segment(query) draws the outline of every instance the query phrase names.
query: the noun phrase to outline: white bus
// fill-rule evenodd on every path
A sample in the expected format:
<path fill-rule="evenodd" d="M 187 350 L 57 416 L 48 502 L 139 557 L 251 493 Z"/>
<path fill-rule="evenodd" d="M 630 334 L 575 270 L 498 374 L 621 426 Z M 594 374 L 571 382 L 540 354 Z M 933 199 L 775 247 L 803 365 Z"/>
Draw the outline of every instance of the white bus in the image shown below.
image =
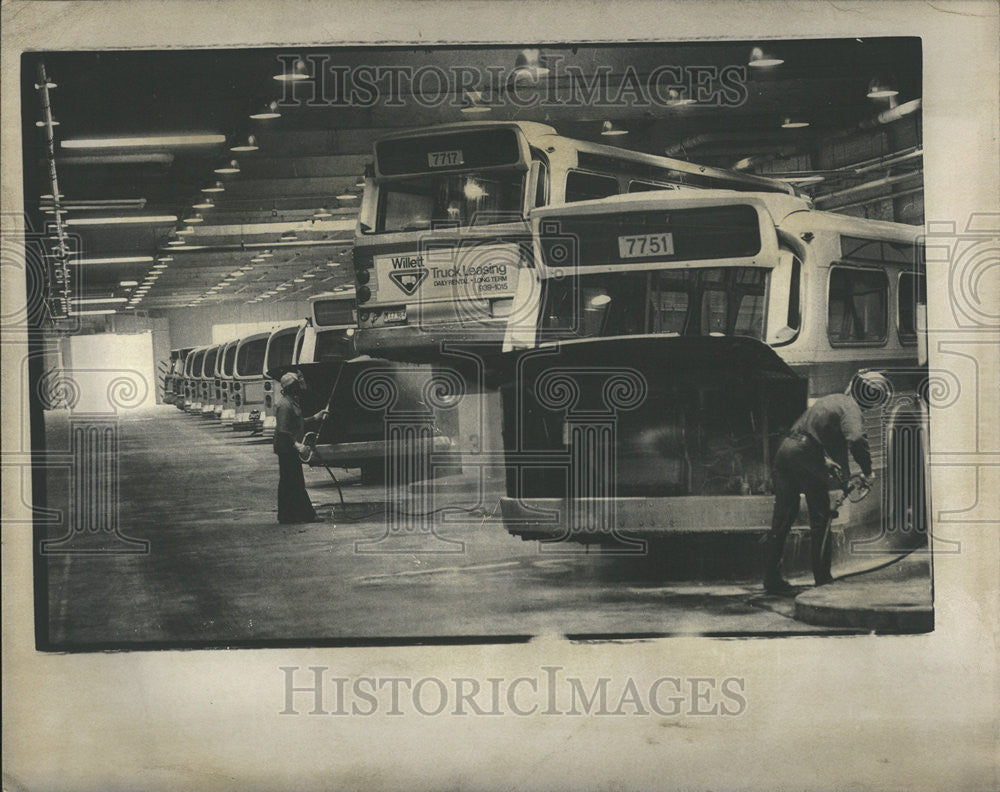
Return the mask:
<path fill-rule="evenodd" d="M 299 334 L 304 325 L 304 321 L 279 327 L 270 334 L 266 345 L 264 370 L 265 376 L 264 386 L 263 429 L 268 432 L 273 432 L 275 425 L 275 404 L 277 395 L 280 390 L 279 382 L 281 375 L 290 370 L 294 361 Z"/>
<path fill-rule="evenodd" d="M 201 367 L 207 347 L 203 346 L 194 348 L 187 357 L 185 365 L 185 397 L 183 408 L 186 412 L 200 413 L 201 409 L 200 378 Z"/>
<path fill-rule="evenodd" d="M 264 365 L 266 348 L 270 332 L 260 332 L 241 338 L 236 349 L 233 378 L 233 402 L 235 413 L 232 426 L 234 431 L 249 430 L 255 433 L 262 431 L 263 425 L 262 416 L 265 394 L 265 384 Z"/>
<path fill-rule="evenodd" d="M 240 339 L 234 339 L 224 344 L 219 359 L 219 401 L 217 407 L 219 418 L 224 422 L 231 422 L 235 416 L 233 397 L 235 393 L 233 389 L 236 352 Z"/>
<path fill-rule="evenodd" d="M 919 392 L 926 387 L 926 361 L 919 358 L 918 323 L 926 302 L 920 228 L 814 211 L 804 199 L 786 195 L 724 191 L 685 193 L 675 191 L 616 197 L 537 211 L 533 216 L 536 266 L 524 271 L 507 334 L 502 402 L 508 492 L 500 504 L 507 530 L 524 538 L 619 545 L 647 539 L 670 548 L 666 561 L 677 575 L 701 576 L 712 563 L 759 573 L 761 539 L 771 520 L 770 462 L 781 438 L 812 399 L 846 389 L 862 369 L 885 372 L 894 393 L 869 395 L 865 419 L 877 480 L 869 498 L 841 505 L 834 525 L 834 573 L 885 561 L 884 551 L 906 551 L 927 541 L 923 455 L 927 410 Z M 808 531 L 802 542 L 788 542 L 787 570 L 808 570 Z"/>
<path fill-rule="evenodd" d="M 478 341 L 499 349 L 523 264 L 531 255 L 526 217 L 533 208 L 651 190 L 711 188 L 794 194 L 793 187 L 778 181 L 560 136 L 552 127 L 534 122 L 482 122 L 444 125 L 388 135 L 374 143 L 374 166 L 367 177 L 353 253 L 359 311 L 358 353 L 401 360 L 437 361 L 441 341 Z"/>

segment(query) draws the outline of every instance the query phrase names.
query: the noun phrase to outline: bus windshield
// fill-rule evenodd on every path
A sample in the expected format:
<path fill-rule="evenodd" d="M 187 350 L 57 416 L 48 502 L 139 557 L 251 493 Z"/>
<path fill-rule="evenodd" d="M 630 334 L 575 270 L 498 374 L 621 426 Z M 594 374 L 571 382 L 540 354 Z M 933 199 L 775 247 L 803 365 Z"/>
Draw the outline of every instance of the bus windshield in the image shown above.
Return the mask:
<path fill-rule="evenodd" d="M 260 338 L 242 344 L 238 350 L 236 364 L 236 375 L 241 376 L 255 376 L 263 373 L 264 357 L 268 338 Z"/>
<path fill-rule="evenodd" d="M 267 371 L 282 366 L 288 365 L 292 362 L 296 337 L 297 333 L 297 329 L 292 329 L 272 336 L 268 346 L 267 357 Z"/>
<path fill-rule="evenodd" d="M 437 223 L 463 227 L 521 220 L 525 177 L 525 171 L 517 168 L 503 168 L 485 171 L 427 174 L 385 182 L 379 187 L 379 207 L 376 230 L 382 232 L 426 230 Z"/>
<path fill-rule="evenodd" d="M 541 341 L 652 334 L 675 335 L 738 335 L 762 339 L 764 330 L 764 306 L 769 269 L 756 267 L 710 267 L 704 268 L 608 273 L 546 281 L 541 322 Z"/>

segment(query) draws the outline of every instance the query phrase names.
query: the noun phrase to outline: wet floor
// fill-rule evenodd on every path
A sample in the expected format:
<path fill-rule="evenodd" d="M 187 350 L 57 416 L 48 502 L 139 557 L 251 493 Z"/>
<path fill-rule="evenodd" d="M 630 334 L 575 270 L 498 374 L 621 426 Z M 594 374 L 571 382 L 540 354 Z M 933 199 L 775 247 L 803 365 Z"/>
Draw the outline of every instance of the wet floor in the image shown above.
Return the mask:
<path fill-rule="evenodd" d="M 54 648 L 127 647 L 131 645 L 240 645 L 258 641 L 335 644 L 428 639 L 515 640 L 554 634 L 582 638 L 697 633 L 722 635 L 808 633 L 825 631 L 796 621 L 791 600 L 764 596 L 756 583 L 666 583 L 643 558 L 609 557 L 567 545 L 545 547 L 510 536 L 494 513 L 499 491 L 453 486 L 432 504 L 440 515 L 431 534 L 406 516 L 387 516 L 385 488 L 361 484 L 357 471 L 334 469 L 345 504 L 326 470 L 305 468 L 310 494 L 323 522 L 283 526 L 276 522 L 277 463 L 267 440 L 236 433 L 211 419 L 185 415 L 171 406 L 123 417 L 118 427 L 119 481 L 117 537 L 99 530 L 105 552 L 47 555 L 47 638 Z M 69 449 L 69 423 L 65 413 L 47 413 L 48 453 Z M 55 467 L 49 473 L 49 506 L 64 509 L 71 494 L 69 471 Z M 424 507 L 406 495 L 393 499 L 399 512 Z M 82 534 L 54 549 L 83 549 L 90 540 Z M 149 542 L 147 553 L 106 552 L 133 549 L 125 539 Z M 63 521 L 48 530 L 50 539 L 72 536 Z"/>

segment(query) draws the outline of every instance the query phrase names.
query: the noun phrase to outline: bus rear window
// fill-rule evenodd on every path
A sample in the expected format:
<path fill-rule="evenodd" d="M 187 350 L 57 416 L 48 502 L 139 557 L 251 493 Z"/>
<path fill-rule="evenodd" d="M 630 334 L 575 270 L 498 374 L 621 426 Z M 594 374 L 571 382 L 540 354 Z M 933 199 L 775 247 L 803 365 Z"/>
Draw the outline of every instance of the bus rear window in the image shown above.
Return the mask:
<path fill-rule="evenodd" d="M 762 339 L 768 270 L 754 267 L 717 267 L 679 270 L 649 271 L 594 275 L 546 281 L 541 327 L 543 340 L 577 337 L 601 337 L 649 334 L 680 335 L 739 335 Z"/>
<path fill-rule="evenodd" d="M 267 353 L 267 371 L 280 366 L 288 365 L 292 363 L 295 342 L 297 331 L 293 330 L 273 336 L 269 343 Z"/>
<path fill-rule="evenodd" d="M 525 171 L 516 168 L 498 170 L 432 174 L 384 182 L 379 189 L 379 209 L 376 224 L 377 230 L 382 232 L 427 230 L 436 225 L 450 225 L 464 227 L 504 222 L 513 222 L 522 219 L 525 182 Z"/>
<path fill-rule="evenodd" d="M 351 356 L 351 344 L 345 330 L 329 330 L 316 333 L 316 338 L 314 356 L 314 362 L 319 362 L 325 360 L 344 360 Z"/>
<path fill-rule="evenodd" d="M 356 325 L 357 321 L 354 299 L 327 299 L 315 301 L 313 305 L 314 326 L 351 326 Z"/>
<path fill-rule="evenodd" d="M 241 344 L 237 354 L 236 371 L 237 376 L 255 376 L 263 373 L 264 358 L 267 342 L 266 337 Z"/>
<path fill-rule="evenodd" d="M 232 344 L 226 348 L 223 361 L 223 375 L 228 377 L 233 375 L 237 344 Z"/>

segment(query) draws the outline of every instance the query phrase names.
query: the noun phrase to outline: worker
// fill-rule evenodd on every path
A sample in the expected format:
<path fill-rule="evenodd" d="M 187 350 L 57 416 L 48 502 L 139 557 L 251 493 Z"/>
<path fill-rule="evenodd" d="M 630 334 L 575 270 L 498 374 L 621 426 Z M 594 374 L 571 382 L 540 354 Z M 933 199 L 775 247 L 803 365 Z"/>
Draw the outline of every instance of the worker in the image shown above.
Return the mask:
<path fill-rule="evenodd" d="M 781 563 L 786 539 L 799 510 L 800 494 L 805 493 L 809 516 L 811 561 L 815 585 L 820 586 L 832 582 L 829 530 L 831 515 L 829 494 L 831 473 L 838 479 L 846 497 L 849 478 L 848 450 L 859 466 L 866 486 L 872 486 L 871 454 L 864 430 L 862 412 L 857 400 L 859 393 L 887 393 L 889 386 L 884 377 L 873 372 L 858 375 L 844 394 L 832 394 L 818 399 L 801 415 L 779 447 L 773 463 L 772 476 L 775 499 L 771 529 L 767 537 L 764 582 L 767 593 L 784 594 L 795 590 L 782 576 Z"/>
<path fill-rule="evenodd" d="M 307 388 L 304 380 L 298 372 L 288 372 L 280 378 L 281 392 L 277 399 L 275 407 L 276 421 L 273 443 L 274 452 L 278 455 L 279 467 L 278 506 L 278 523 L 302 523 L 319 521 L 306 491 L 300 454 L 305 452 L 306 447 L 302 442 L 306 426 L 326 419 L 329 412 L 325 409 L 307 419 L 303 417 L 301 404 Z"/>

